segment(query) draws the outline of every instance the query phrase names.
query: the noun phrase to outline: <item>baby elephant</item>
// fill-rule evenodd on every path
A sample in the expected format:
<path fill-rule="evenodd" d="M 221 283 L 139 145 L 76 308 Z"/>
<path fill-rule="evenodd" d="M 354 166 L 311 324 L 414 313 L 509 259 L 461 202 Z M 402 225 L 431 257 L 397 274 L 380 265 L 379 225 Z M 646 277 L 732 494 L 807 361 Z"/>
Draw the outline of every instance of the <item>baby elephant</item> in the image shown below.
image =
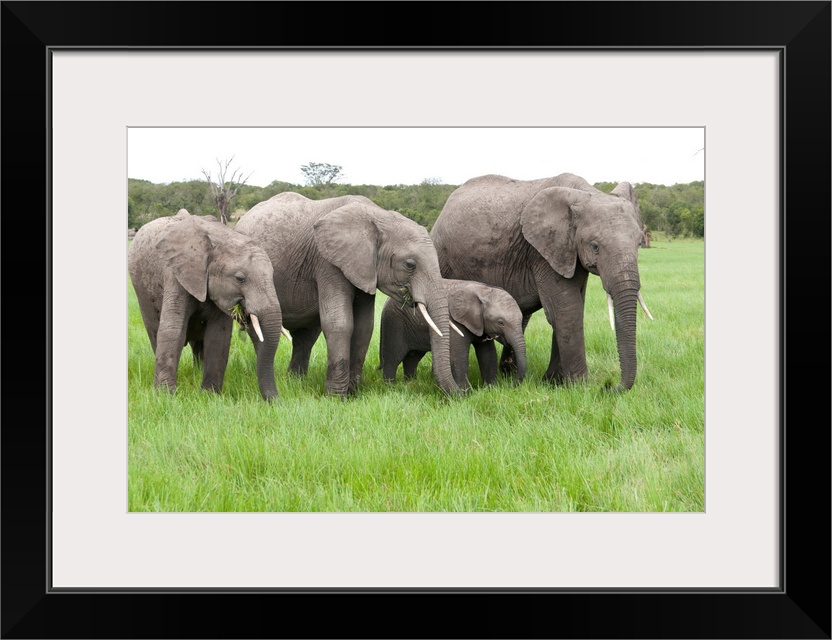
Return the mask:
<path fill-rule="evenodd" d="M 470 346 L 474 346 L 483 382 L 493 384 L 497 379 L 497 360 L 495 340 L 513 348 L 516 367 L 516 381 L 523 381 L 526 368 L 526 352 L 520 308 L 514 298 L 503 289 L 468 280 L 443 279 L 448 296 L 449 310 L 453 324 L 450 330 L 450 351 L 453 376 L 460 388 L 469 390 L 468 369 Z M 394 299 L 388 299 L 382 310 L 380 329 L 380 366 L 385 381 L 395 381 L 398 366 L 403 363 L 404 378 L 414 378 L 419 361 L 431 348 L 429 326 L 421 316 L 401 307 Z"/>
<path fill-rule="evenodd" d="M 185 344 L 190 344 L 196 362 L 203 365 L 202 388 L 217 392 L 221 391 L 228 360 L 234 318 L 246 326 L 255 343 L 258 382 L 261 395 L 268 401 L 277 397 L 274 373 L 274 360 L 282 328 L 282 315 L 273 280 L 273 267 L 264 250 L 251 239 L 227 227 L 211 216 L 192 216 L 182 208 L 176 216 L 159 218 L 141 227 L 131 243 L 128 254 L 128 270 L 155 357 L 154 386 L 175 390 L 179 360 Z"/>

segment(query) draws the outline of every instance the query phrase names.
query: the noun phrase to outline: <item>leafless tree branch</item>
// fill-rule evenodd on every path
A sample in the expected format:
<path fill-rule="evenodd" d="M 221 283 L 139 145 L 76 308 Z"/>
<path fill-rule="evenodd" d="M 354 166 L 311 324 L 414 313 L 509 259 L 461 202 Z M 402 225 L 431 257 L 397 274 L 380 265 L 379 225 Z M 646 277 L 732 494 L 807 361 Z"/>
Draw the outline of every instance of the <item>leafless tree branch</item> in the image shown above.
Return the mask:
<path fill-rule="evenodd" d="M 228 224 L 228 210 L 233 202 L 241 186 L 245 185 L 253 172 L 241 180 L 242 172 L 240 168 L 235 169 L 231 174 L 230 178 L 227 179 L 228 170 L 235 156 L 233 156 L 223 162 L 217 157 L 218 171 L 216 180 L 214 180 L 210 171 L 202 169 L 203 174 L 210 187 L 212 196 L 220 213 L 220 219 L 223 224 Z"/>

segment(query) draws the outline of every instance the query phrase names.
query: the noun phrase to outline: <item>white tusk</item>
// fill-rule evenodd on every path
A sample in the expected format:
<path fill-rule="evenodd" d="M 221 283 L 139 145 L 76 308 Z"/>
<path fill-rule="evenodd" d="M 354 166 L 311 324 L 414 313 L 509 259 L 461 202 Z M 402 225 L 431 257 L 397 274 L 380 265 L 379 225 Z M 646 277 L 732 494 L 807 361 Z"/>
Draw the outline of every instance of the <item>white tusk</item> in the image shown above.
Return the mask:
<path fill-rule="evenodd" d="M 286 331 L 285 327 L 281 327 L 281 333 L 290 341 L 288 342 L 292 342 L 292 340 L 291 336 L 287 330 Z"/>
<path fill-rule="evenodd" d="M 442 334 L 433 321 L 430 317 L 424 304 L 420 302 L 417 305 L 422 314 L 429 325 L 441 338 Z"/>
<path fill-rule="evenodd" d="M 638 296 L 638 300 L 641 306 L 647 315 L 653 321 L 653 317 L 647 307 L 644 301 L 640 291 L 639 290 Z"/>
<path fill-rule="evenodd" d="M 251 313 L 250 318 L 253 327 L 260 341 L 263 343 L 264 339 L 257 316 Z"/>
<path fill-rule="evenodd" d="M 463 333 L 453 322 L 449 320 L 449 324 L 451 328 L 455 330 L 460 336 L 464 337 Z"/>
<path fill-rule="evenodd" d="M 610 324 L 613 331 L 615 331 L 614 320 L 614 316 L 613 301 L 610 294 L 608 292 L 607 298 Z"/>

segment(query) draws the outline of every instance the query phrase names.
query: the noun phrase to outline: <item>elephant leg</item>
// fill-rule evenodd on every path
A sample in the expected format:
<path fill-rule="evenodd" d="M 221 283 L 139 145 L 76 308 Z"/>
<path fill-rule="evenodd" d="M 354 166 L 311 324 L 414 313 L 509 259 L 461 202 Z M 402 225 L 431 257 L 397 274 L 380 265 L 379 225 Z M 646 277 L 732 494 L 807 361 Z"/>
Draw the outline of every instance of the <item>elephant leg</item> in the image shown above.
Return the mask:
<path fill-rule="evenodd" d="M 190 346 L 192 351 L 195 367 L 199 367 L 203 365 L 204 345 L 206 320 L 202 315 L 197 313 L 191 316 L 188 324 L 186 341 Z"/>
<path fill-rule="evenodd" d="M 514 357 L 514 349 L 509 345 L 507 344 L 502 347 L 499 366 L 499 370 L 502 375 L 509 376 L 516 376 L 517 366 Z M 528 314 L 524 314 L 522 320 L 522 330 L 524 334 L 532 313 Z M 482 365 L 480 365 L 481 371 L 482 369 Z"/>
<path fill-rule="evenodd" d="M 559 384 L 565 381 L 562 371 L 559 348 L 557 338 L 557 330 L 553 325 L 550 359 L 548 367 L 543 377 L 544 381 L 552 382 L 556 384 Z"/>
<path fill-rule="evenodd" d="M 352 330 L 351 317 L 348 324 L 346 320 L 335 322 L 322 328 L 327 345 L 327 373 L 325 390 L 328 395 L 345 396 L 349 391 L 350 359 L 350 347 Z"/>
<path fill-rule="evenodd" d="M 406 379 L 410 379 L 415 378 L 418 365 L 426 353 L 423 351 L 410 351 L 399 361 L 403 363 L 403 374 Z M 393 372 L 393 379 L 395 379 L 395 369 Z"/>
<path fill-rule="evenodd" d="M 555 281 L 550 281 L 547 290 L 541 290 L 541 299 L 547 319 L 553 328 L 552 348 L 549 366 L 544 376 L 545 380 L 556 383 L 586 380 L 588 376 L 586 360 L 584 326 L 584 298 L 588 272 L 582 269 L 576 269 L 575 275 L 568 282 L 558 276 Z"/>
<path fill-rule="evenodd" d="M 381 366 L 383 378 L 386 382 L 395 382 L 398 368 L 406 359 L 408 355 L 408 348 L 404 341 L 403 336 L 401 331 L 394 331 L 392 325 L 388 325 L 385 330 L 381 330 L 380 342 Z M 414 373 L 417 365 L 423 354 L 421 354 L 412 366 Z"/>
<path fill-rule="evenodd" d="M 478 342 L 474 344 L 474 348 L 483 382 L 487 384 L 494 384 L 497 380 L 497 373 L 498 369 L 497 365 L 496 346 L 494 340 Z"/>
<path fill-rule="evenodd" d="M 453 376 L 460 388 L 466 391 L 470 389 L 471 387 L 468 377 L 469 361 L 471 341 L 467 334 L 465 337 L 459 335 L 455 332 L 451 330 L 450 337 L 451 367 Z"/>
<path fill-rule="evenodd" d="M 176 390 L 178 366 L 182 351 L 186 343 L 188 318 L 196 310 L 194 306 L 174 295 L 166 295 L 163 302 L 159 322 L 159 328 L 156 335 L 154 382 L 155 387 L 166 387 L 171 391 Z"/>
<path fill-rule="evenodd" d="M 321 333 L 321 327 L 313 327 L 309 328 L 294 329 L 291 331 L 292 341 L 292 356 L 287 370 L 291 373 L 303 377 L 307 375 L 312 350 L 317 340 Z"/>
<path fill-rule="evenodd" d="M 213 391 L 218 393 L 222 391 L 224 377 L 227 366 L 233 327 L 233 319 L 223 314 L 219 314 L 209 319 L 205 325 L 202 356 L 203 362 L 203 370 L 202 389 Z"/>
<path fill-rule="evenodd" d="M 352 335 L 354 326 L 352 312 L 352 305 L 354 296 L 352 290 L 347 291 L 345 287 L 337 288 L 322 287 L 319 291 L 319 296 L 321 303 L 321 326 L 327 345 L 327 359 L 326 394 L 344 397 L 348 394 L 350 380 Z"/>
<path fill-rule="evenodd" d="M 144 303 L 140 299 L 139 304 L 144 326 L 148 335 L 153 353 L 156 354 L 157 342 L 157 338 L 160 316 L 160 311 L 153 308 L 149 303 Z"/>
<path fill-rule="evenodd" d="M 375 295 L 368 294 L 357 289 L 353 303 L 353 330 L 350 348 L 350 374 L 349 389 L 350 393 L 355 393 L 360 385 L 363 372 L 363 368 L 373 331 L 375 314 Z"/>

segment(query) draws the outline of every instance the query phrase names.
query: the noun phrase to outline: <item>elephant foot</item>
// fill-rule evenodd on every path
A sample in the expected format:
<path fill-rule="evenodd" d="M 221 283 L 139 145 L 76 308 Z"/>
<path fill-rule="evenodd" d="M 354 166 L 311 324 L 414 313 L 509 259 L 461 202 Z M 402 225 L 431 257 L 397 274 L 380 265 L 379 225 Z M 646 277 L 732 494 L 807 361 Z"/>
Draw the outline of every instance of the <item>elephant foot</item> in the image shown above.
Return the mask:
<path fill-rule="evenodd" d="M 606 383 L 602 388 L 604 392 L 613 395 L 623 394 L 630 389 L 620 384 L 614 385 L 611 383 Z"/>
<path fill-rule="evenodd" d="M 473 393 L 473 389 L 470 385 L 467 387 L 460 386 L 458 385 L 456 390 L 449 391 L 443 389 L 443 393 L 445 397 L 450 398 L 460 398 L 469 396 Z"/>
<path fill-rule="evenodd" d="M 176 382 L 162 381 L 154 381 L 154 388 L 164 391 L 168 391 L 170 394 L 174 394 L 176 390 Z"/>
<path fill-rule="evenodd" d="M 566 379 L 558 372 L 553 372 L 547 371 L 543 376 L 543 381 L 556 385 L 560 385 L 564 383 Z"/>
<path fill-rule="evenodd" d="M 328 396 L 341 398 L 339 399 L 344 400 L 350 395 L 350 390 L 341 388 L 342 389 L 337 389 L 327 387 L 324 393 Z"/>
<path fill-rule="evenodd" d="M 585 375 L 575 376 L 564 376 L 563 374 L 557 373 L 551 374 L 547 372 L 543 377 L 543 380 L 549 383 L 559 386 L 566 386 L 574 384 L 578 384 L 586 382 L 589 377 Z"/>

